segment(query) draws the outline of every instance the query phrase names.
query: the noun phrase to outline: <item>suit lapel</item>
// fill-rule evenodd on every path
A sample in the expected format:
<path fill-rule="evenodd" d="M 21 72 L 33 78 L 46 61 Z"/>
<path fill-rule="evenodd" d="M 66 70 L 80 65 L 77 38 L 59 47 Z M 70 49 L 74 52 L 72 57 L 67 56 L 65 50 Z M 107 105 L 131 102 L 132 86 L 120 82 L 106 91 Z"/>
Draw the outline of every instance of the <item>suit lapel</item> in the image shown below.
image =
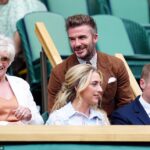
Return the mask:
<path fill-rule="evenodd" d="M 78 64 L 79 64 L 78 60 L 75 54 L 72 54 L 71 56 L 67 58 L 67 60 L 63 62 L 62 68 L 61 68 L 63 72 L 64 77 L 66 73 L 71 67 L 72 67 Z M 63 79 L 64 81 L 64 78 Z"/>
<path fill-rule="evenodd" d="M 134 111 L 138 119 L 144 123 L 142 124 L 146 124 L 146 125 L 150 124 L 150 119 L 143 107 L 139 101 L 139 97 L 137 97 L 134 104 Z"/>
<path fill-rule="evenodd" d="M 19 80 L 16 79 L 12 76 L 6 75 L 7 78 L 9 82 L 11 88 L 19 104 L 22 104 L 23 102 L 22 98 L 23 99 L 24 98 L 23 93 L 25 92 L 20 92 L 23 90 L 19 90 L 23 87 L 20 86 L 20 82 L 18 82 Z M 17 81 L 17 84 L 16 83 Z"/>
<path fill-rule="evenodd" d="M 105 58 L 101 52 L 97 52 L 97 68 L 100 69 L 101 73 L 102 71 L 103 77 L 103 83 L 102 87 L 105 92 L 106 86 L 107 88 L 108 81 L 111 76 L 113 76 L 111 73 L 111 65 L 108 61 L 106 57 Z"/>
<path fill-rule="evenodd" d="M 75 54 L 73 54 L 70 58 L 69 64 L 68 65 L 72 67 L 73 66 L 79 64 L 79 62 Z"/>

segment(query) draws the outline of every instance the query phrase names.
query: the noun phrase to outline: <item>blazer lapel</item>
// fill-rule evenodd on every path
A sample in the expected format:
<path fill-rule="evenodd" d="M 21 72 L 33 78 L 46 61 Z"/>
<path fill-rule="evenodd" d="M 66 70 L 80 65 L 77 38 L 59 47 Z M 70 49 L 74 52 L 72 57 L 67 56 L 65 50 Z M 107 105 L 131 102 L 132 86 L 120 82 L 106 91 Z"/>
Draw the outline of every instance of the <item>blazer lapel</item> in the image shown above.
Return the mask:
<path fill-rule="evenodd" d="M 103 82 L 102 87 L 104 92 L 108 84 L 108 81 L 111 76 L 113 76 L 115 75 L 112 75 L 111 70 L 111 64 L 107 62 L 109 61 L 104 57 L 103 58 L 103 54 L 101 52 L 97 52 L 97 68 L 100 69 L 101 73 L 102 71 L 103 77 Z"/>
<path fill-rule="evenodd" d="M 6 75 L 7 78 L 11 88 L 13 92 L 16 97 L 17 100 L 19 104 L 23 102 L 24 101 L 19 101 L 22 100 L 24 98 L 23 95 L 24 92 L 20 92 L 23 91 L 19 89 L 21 88 L 19 83 L 16 83 L 17 80 L 12 76 Z"/>
<path fill-rule="evenodd" d="M 144 123 L 142 124 L 149 125 L 150 125 L 150 119 L 143 107 L 139 101 L 139 97 L 138 96 L 135 100 L 134 111 L 138 119 Z"/>
<path fill-rule="evenodd" d="M 73 54 L 67 59 L 69 59 L 66 64 L 65 67 L 64 71 L 65 69 L 67 73 L 68 69 L 78 64 L 79 64 L 79 62 L 75 54 Z"/>

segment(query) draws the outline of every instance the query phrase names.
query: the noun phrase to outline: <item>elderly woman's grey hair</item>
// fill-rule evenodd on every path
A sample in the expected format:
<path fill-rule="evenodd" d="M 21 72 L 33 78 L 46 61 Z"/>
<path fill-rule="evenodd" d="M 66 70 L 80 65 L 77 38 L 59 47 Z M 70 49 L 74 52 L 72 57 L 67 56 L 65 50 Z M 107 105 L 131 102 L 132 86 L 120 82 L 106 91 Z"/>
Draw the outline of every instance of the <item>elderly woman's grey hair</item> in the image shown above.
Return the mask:
<path fill-rule="evenodd" d="M 3 35 L 0 35 L 0 52 L 4 52 L 3 51 L 7 52 L 8 55 L 10 60 L 10 65 L 13 61 L 15 56 L 15 48 L 14 43 L 12 39 Z"/>

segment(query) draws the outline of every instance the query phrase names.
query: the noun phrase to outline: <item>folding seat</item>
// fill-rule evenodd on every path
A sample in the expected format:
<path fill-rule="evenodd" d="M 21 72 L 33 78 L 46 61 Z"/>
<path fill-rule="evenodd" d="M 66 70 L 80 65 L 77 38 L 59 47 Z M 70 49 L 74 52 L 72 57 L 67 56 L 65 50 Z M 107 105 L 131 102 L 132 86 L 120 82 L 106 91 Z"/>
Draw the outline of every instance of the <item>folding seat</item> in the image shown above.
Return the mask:
<path fill-rule="evenodd" d="M 35 23 L 38 22 L 42 22 L 45 24 L 48 31 L 56 45 L 62 58 L 66 58 L 67 56 L 72 54 L 72 52 L 69 44 L 67 35 L 65 27 L 65 19 L 60 15 L 48 12 L 35 12 L 33 13 L 27 14 L 25 17 L 17 22 L 17 28 L 21 38 L 23 44 L 24 52 L 26 60 L 28 73 L 28 78 L 31 88 L 32 93 L 35 98 L 35 100 L 41 107 L 41 95 L 39 95 L 41 92 L 41 72 L 40 67 L 41 69 L 40 54 L 42 50 L 42 49 L 38 39 L 35 33 Z M 51 68 L 51 66 L 49 62 L 47 64 L 48 76 L 49 76 Z"/>
<path fill-rule="evenodd" d="M 97 44 L 97 49 L 108 54 L 113 55 L 117 53 L 122 53 L 127 61 L 134 75 L 137 80 L 140 78 L 141 71 L 143 66 L 145 63 L 149 63 L 150 59 L 150 55 L 145 55 L 135 54 L 131 43 L 128 36 L 126 29 L 123 22 L 120 18 L 110 15 L 95 15 L 93 17 L 97 25 L 98 29 L 99 40 Z"/>
<path fill-rule="evenodd" d="M 57 13 L 65 17 L 66 19 L 69 16 L 77 14 L 85 14 L 90 15 L 99 13 L 99 9 L 97 0 L 47 0 L 47 6 L 49 11 L 52 12 Z"/>
<path fill-rule="evenodd" d="M 123 22 L 127 32 L 135 54 L 149 54 L 150 56 L 150 51 L 149 38 L 145 28 L 143 26 L 136 22 L 126 19 L 122 19 Z"/>
<path fill-rule="evenodd" d="M 145 39 L 145 33 L 144 33 L 146 30 L 146 33 L 148 37 L 148 43 L 150 43 L 150 18 L 149 11 L 150 13 L 149 6 L 149 0 L 141 0 L 137 2 L 137 0 L 123 0 L 125 1 L 117 0 L 99 0 L 99 7 L 103 9 L 104 11 L 105 9 L 104 14 L 108 14 L 119 17 L 124 20 L 125 25 L 126 25 L 128 30 L 127 31 L 133 47 L 137 54 L 138 52 L 142 53 L 142 52 L 142 51 L 137 50 L 137 46 L 138 47 L 140 46 L 147 49 L 143 51 L 143 52 L 144 53 L 148 52 L 147 47 L 149 50 L 149 45 L 147 46 Z M 143 45 L 142 42 L 139 44 L 140 43 L 135 44 L 136 42 L 136 35 L 139 34 L 140 31 L 141 36 L 141 40 L 145 43 Z M 131 24 L 133 25 L 131 31 L 129 28 L 129 24 L 131 28 Z M 143 27 L 142 26 L 145 28 L 145 31 L 141 29 L 139 29 Z M 134 40 L 133 37 L 133 36 L 135 36 Z M 140 36 L 138 36 L 139 37 L 140 39 Z M 134 22 L 134 26 L 133 24 Z M 143 37 L 144 39 L 142 39 Z M 129 21 L 126 21 L 127 20 Z"/>
<path fill-rule="evenodd" d="M 143 25 L 149 24 L 150 23 L 149 16 L 149 4 L 148 0 L 141 0 L 137 2 L 137 0 L 123 0 L 125 1 L 117 0 L 108 0 L 109 6 L 110 6 L 110 10 L 112 15 L 117 16 L 124 19 L 128 19 L 134 21 Z"/>

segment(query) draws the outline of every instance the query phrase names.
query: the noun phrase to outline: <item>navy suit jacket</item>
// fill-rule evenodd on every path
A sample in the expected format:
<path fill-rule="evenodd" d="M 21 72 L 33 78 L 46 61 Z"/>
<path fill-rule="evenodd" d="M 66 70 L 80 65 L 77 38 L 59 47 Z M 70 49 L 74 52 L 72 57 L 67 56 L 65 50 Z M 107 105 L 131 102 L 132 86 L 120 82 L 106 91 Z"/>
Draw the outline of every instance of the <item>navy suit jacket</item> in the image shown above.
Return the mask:
<path fill-rule="evenodd" d="M 133 102 L 122 107 L 121 107 L 112 113 L 111 118 L 111 124 L 115 124 L 118 125 L 116 124 L 129 125 L 150 125 L 150 119 L 143 107 L 139 101 L 139 97 L 141 96 L 138 96 Z"/>

